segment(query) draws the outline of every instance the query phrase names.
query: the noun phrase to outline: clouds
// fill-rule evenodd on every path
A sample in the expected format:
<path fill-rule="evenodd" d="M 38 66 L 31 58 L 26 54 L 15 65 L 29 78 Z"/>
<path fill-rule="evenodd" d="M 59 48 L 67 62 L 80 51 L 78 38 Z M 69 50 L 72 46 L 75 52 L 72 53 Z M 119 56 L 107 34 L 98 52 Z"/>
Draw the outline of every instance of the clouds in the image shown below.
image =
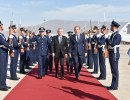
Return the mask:
<path fill-rule="evenodd" d="M 123 6 L 125 7 L 121 6 L 109 5 L 105 6 L 98 4 L 85 4 L 83 5 L 79 5 L 71 7 L 61 8 L 59 8 L 55 10 L 48 11 L 43 13 L 44 16 L 46 16 L 46 18 L 53 19 L 61 19 L 76 20 L 90 20 L 88 19 L 99 20 L 97 19 L 103 20 L 103 13 L 106 12 L 107 19 L 110 20 L 114 18 L 115 19 L 122 19 L 126 16 L 123 16 L 129 13 L 130 13 L 130 6 Z M 128 20 L 130 19 L 125 19 Z"/>
<path fill-rule="evenodd" d="M 24 2 L 23 1 L 21 5 L 24 6 L 31 7 L 29 6 L 33 7 L 35 6 L 39 6 L 43 4 L 44 4 L 45 0 L 28 0 Z"/>

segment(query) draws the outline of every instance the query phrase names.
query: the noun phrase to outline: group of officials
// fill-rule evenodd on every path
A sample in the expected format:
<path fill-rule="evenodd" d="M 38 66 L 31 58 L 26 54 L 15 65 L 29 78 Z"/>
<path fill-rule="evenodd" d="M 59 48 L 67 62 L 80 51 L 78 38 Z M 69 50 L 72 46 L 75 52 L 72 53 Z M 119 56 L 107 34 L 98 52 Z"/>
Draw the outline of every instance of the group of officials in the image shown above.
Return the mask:
<path fill-rule="evenodd" d="M 97 74 L 98 72 L 98 67 L 100 70 L 100 76 L 96 79 L 101 80 L 105 80 L 106 78 L 106 67 L 105 58 L 108 57 L 109 59 L 111 69 L 112 77 L 112 82 L 110 87 L 105 87 L 109 90 L 117 90 L 118 88 L 119 75 L 118 70 L 118 62 L 120 57 L 119 48 L 121 40 L 121 36 L 118 32 L 119 25 L 116 21 L 112 21 L 111 25 L 111 29 L 112 33 L 110 36 L 108 33 L 108 28 L 104 24 L 100 30 L 96 25 L 93 29 L 91 29 L 87 32 L 81 33 L 80 28 L 79 26 L 75 26 L 74 29 L 74 34 L 72 31 L 68 31 L 68 37 L 62 35 L 64 30 L 62 28 L 58 28 L 57 31 L 57 35 L 52 37 L 51 33 L 51 29 L 45 30 L 45 28 L 40 26 L 39 30 L 39 34 L 35 34 L 35 33 L 28 30 L 23 27 L 19 28 L 19 32 L 18 37 L 16 37 L 17 31 L 16 25 L 10 25 L 9 30 L 9 36 L 7 40 L 2 32 L 3 32 L 3 25 L 1 21 L 0 22 L 0 90 L 2 91 L 6 91 L 12 87 L 6 85 L 7 70 L 8 58 L 8 53 L 10 56 L 10 79 L 13 80 L 18 80 L 21 78 L 17 77 L 16 71 L 17 71 L 18 56 L 20 55 L 20 59 L 19 68 L 21 74 L 25 74 L 28 73 L 24 70 L 27 69 L 31 69 L 30 65 L 31 66 L 37 62 L 38 62 L 38 79 L 42 79 L 43 76 L 47 75 L 49 70 L 49 73 L 52 73 L 53 66 L 53 62 L 54 60 L 55 70 L 56 71 L 55 76 L 57 78 L 64 79 L 64 61 L 66 61 L 67 71 L 70 75 L 71 74 L 75 73 L 76 80 L 80 79 L 79 78 L 81 69 L 85 62 L 88 67 L 88 69 L 94 69 L 94 71 L 90 73 L 93 74 Z"/>

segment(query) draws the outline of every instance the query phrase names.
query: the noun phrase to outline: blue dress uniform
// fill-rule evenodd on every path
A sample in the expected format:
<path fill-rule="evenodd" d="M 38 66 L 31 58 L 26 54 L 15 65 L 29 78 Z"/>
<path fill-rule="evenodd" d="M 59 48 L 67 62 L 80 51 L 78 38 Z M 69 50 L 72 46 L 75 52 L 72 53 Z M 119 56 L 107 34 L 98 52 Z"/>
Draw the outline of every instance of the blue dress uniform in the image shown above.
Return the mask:
<path fill-rule="evenodd" d="M 24 36 L 20 36 L 21 38 L 22 43 L 21 44 L 22 49 L 23 47 L 24 52 L 20 52 L 20 66 L 19 64 L 20 73 L 25 74 L 27 73 L 25 71 L 26 61 L 25 48 L 24 49 L 25 45 L 24 40 L 25 37 Z"/>
<path fill-rule="evenodd" d="M 111 86 L 106 89 L 110 90 L 114 90 L 118 89 L 119 74 L 118 69 L 118 63 L 120 56 L 119 50 L 119 46 L 121 41 L 121 36 L 117 30 L 115 31 L 112 29 L 113 27 L 116 27 L 118 30 L 119 25 L 120 26 L 117 22 L 113 21 L 112 20 L 111 26 L 111 28 L 112 26 L 111 30 L 114 31 L 114 34 L 113 32 L 110 38 L 111 39 L 106 39 L 107 45 L 108 43 L 109 58 L 110 65 L 111 69 L 112 77 L 112 81 Z"/>
<path fill-rule="evenodd" d="M 102 34 L 98 40 L 98 44 L 99 58 L 99 63 L 100 71 L 100 75 L 98 79 L 101 80 L 107 79 L 106 78 L 106 70 L 105 59 L 104 55 L 105 49 L 105 45 L 106 41 L 105 43 L 106 37 L 105 39 L 105 34 L 103 34 L 103 36 Z"/>
<path fill-rule="evenodd" d="M 11 57 L 10 61 L 11 59 L 10 66 L 10 72 L 11 80 L 17 80 L 21 78 L 17 77 L 16 70 L 17 72 L 17 70 L 18 56 L 20 47 L 21 47 L 18 43 L 17 37 L 13 34 L 8 37 L 11 38 L 12 38 L 12 42 L 14 50 L 14 57 Z M 13 25 L 8 28 L 16 29 L 16 26 L 14 25 Z"/>
<path fill-rule="evenodd" d="M 38 50 L 37 39 L 38 39 L 40 35 L 36 35 L 35 39 L 36 37 L 36 60 L 38 63 Z"/>
<path fill-rule="evenodd" d="M 69 53 L 66 59 L 67 72 L 70 74 L 74 73 L 73 72 L 73 59 L 69 57 Z M 67 32 L 69 37 L 67 40 L 68 48 L 69 49 L 70 42 L 70 38 L 73 33 L 72 31 L 69 31 Z M 68 49 L 68 51 L 69 51 L 69 50 Z"/>
<path fill-rule="evenodd" d="M 12 50 L 14 49 L 10 46 L 9 45 L 6 41 L 6 39 L 4 35 L 4 33 L 3 35 L 0 31 L 0 90 L 5 91 L 9 90 L 8 89 L 6 83 L 7 71 L 8 57 L 8 48 Z M 3 25 L 1 22 L 0 20 L 0 25 Z"/>
<path fill-rule="evenodd" d="M 48 39 L 49 37 L 49 41 L 48 54 L 46 64 L 46 74 L 48 74 L 48 67 L 50 72 L 51 74 L 52 72 L 53 62 L 52 51 L 51 46 L 52 42 L 52 38 L 54 37 L 50 36 L 47 35 Z M 52 30 L 47 29 L 49 30 L 46 30 L 46 32 L 47 34 L 52 32 L 50 31 Z"/>
<path fill-rule="evenodd" d="M 24 42 L 25 40 L 24 44 L 25 42 L 25 49 L 26 47 L 25 51 L 26 63 L 25 62 L 26 66 L 26 69 L 32 69 L 28 66 L 30 66 L 30 50 L 29 46 L 30 48 L 29 43 L 30 39 L 29 36 L 25 36 L 24 40 L 25 38 Z M 28 44 L 27 41 L 26 40 L 28 40 Z M 29 48 L 28 50 L 26 49 Z M 26 31 L 28 31 L 27 29 Z"/>
<path fill-rule="evenodd" d="M 94 71 L 91 73 L 98 73 L 98 50 L 95 54 L 94 50 L 97 49 L 97 34 L 95 34 L 97 33 L 93 34 L 92 41 L 92 47 L 93 59 L 94 67 Z"/>
<path fill-rule="evenodd" d="M 88 68 L 86 69 L 93 69 L 93 56 L 91 44 L 92 40 L 90 36 L 89 36 L 87 40 L 88 46 L 88 50 L 87 48 L 88 54 L 87 58 L 88 56 L 87 61 Z"/>
<path fill-rule="evenodd" d="M 33 46 L 33 63 L 36 64 L 36 46 L 37 48 L 36 39 L 36 35 L 34 33 L 33 38 L 33 44 L 32 42 Z"/>
<path fill-rule="evenodd" d="M 30 37 L 29 42 L 30 46 L 29 57 L 29 65 L 32 66 L 33 66 L 33 57 L 34 53 L 33 55 L 34 50 L 33 49 L 34 45 L 33 42 L 35 41 L 33 37 Z M 31 32 L 30 34 L 32 34 Z"/>
<path fill-rule="evenodd" d="M 20 52 L 20 66 L 19 64 L 20 73 L 25 74 L 26 74 L 25 69 L 26 61 L 26 57 L 25 52 L 23 52 Z M 24 51 L 25 51 L 25 48 L 26 44 L 24 42 L 25 38 L 22 34 L 20 37 L 19 35 L 19 39 L 18 42 L 21 38 L 21 49 L 22 47 Z M 23 27 L 19 29 L 22 31 L 25 31 L 25 28 Z"/>
<path fill-rule="evenodd" d="M 79 76 L 82 66 L 83 62 L 83 57 L 85 53 L 87 53 L 86 43 L 85 36 L 83 34 L 77 35 L 75 34 L 71 36 L 70 39 L 69 54 L 71 53 L 74 63 L 75 74 L 77 81 Z"/>
<path fill-rule="evenodd" d="M 43 78 L 41 77 L 45 75 L 46 64 L 46 60 L 48 53 L 49 42 L 49 38 L 48 37 L 44 35 L 43 37 L 41 36 L 40 35 L 37 39 L 38 53 L 38 78 Z M 40 32 L 44 32 L 45 30 L 46 29 L 42 27 L 40 28 L 39 29 Z"/>

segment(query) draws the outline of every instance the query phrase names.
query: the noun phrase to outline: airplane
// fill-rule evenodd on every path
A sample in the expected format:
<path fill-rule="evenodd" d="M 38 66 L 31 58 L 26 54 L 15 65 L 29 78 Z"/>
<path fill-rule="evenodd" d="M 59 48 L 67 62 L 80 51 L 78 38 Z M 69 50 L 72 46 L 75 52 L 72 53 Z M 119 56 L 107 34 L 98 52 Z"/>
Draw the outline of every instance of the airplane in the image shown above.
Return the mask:
<path fill-rule="evenodd" d="M 119 32 L 122 38 L 122 42 L 126 43 L 130 43 L 130 23 L 126 23 L 126 25 L 124 25 L 124 26 Z"/>

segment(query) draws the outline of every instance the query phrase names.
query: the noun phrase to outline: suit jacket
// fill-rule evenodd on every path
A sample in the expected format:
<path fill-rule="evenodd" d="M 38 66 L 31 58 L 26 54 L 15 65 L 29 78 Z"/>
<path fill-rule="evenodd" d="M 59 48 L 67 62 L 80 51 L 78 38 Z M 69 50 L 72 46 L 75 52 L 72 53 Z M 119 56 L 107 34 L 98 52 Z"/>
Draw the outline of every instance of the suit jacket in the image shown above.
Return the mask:
<path fill-rule="evenodd" d="M 59 43 L 58 36 L 59 35 L 55 36 L 54 36 L 52 40 L 51 49 L 52 47 L 52 53 L 55 53 L 55 57 L 59 57 L 62 52 L 63 57 L 66 53 L 67 55 L 68 50 L 67 39 L 65 36 L 62 36 L 62 40 L 61 43 Z"/>
<path fill-rule="evenodd" d="M 75 34 L 71 36 L 70 39 L 69 53 L 71 53 L 73 57 L 74 56 L 79 56 L 77 55 L 82 56 L 86 53 L 87 53 L 86 43 L 85 36 L 82 34 L 80 34 L 80 38 L 78 42 L 77 43 L 76 36 Z"/>

